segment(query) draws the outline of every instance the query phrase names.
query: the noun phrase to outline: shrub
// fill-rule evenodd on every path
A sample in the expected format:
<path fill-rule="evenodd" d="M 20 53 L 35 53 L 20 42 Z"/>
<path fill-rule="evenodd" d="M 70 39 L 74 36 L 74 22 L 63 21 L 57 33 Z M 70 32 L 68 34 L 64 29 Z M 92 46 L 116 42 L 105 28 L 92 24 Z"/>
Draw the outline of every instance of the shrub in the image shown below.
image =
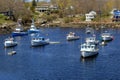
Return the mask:
<path fill-rule="evenodd" d="M 2 14 L 0 14 L 0 19 L 4 19 L 3 20 L 7 19 L 7 16 L 5 16 Z"/>
<path fill-rule="evenodd" d="M 68 23 L 73 21 L 73 18 L 71 17 L 65 17 L 64 20 L 65 23 Z"/>
<path fill-rule="evenodd" d="M 86 16 L 85 18 L 85 16 L 81 16 L 81 20 L 84 21 L 85 21 Z"/>
<path fill-rule="evenodd" d="M 57 14 L 53 14 L 47 15 L 45 14 L 41 17 L 44 19 L 48 21 L 49 22 L 50 22 L 58 18 L 58 15 Z"/>

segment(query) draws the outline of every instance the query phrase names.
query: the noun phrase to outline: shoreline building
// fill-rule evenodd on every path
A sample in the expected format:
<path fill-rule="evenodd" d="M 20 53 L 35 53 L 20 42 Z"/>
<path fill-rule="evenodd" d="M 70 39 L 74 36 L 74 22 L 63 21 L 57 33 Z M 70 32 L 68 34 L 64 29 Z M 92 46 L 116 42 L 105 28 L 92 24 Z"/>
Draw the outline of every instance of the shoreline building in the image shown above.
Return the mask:
<path fill-rule="evenodd" d="M 94 11 L 92 11 L 90 12 L 86 14 L 85 13 L 86 19 L 85 21 L 89 21 L 88 22 L 93 20 L 95 18 L 96 14 L 96 12 Z"/>
<path fill-rule="evenodd" d="M 56 10 L 58 10 L 58 7 L 56 5 L 48 4 L 44 4 L 40 6 L 36 6 L 35 9 L 36 11 L 41 12 L 48 12 Z"/>
<path fill-rule="evenodd" d="M 120 10 L 114 9 L 116 10 L 112 10 L 111 12 L 112 16 L 112 21 L 115 22 L 119 22 L 120 20 Z"/>

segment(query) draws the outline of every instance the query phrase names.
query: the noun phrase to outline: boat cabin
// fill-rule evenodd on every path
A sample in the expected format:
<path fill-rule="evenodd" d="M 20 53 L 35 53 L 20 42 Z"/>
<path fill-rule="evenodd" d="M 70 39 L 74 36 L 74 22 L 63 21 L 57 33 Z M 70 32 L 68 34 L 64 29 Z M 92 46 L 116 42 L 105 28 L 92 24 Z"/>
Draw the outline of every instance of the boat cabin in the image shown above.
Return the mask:
<path fill-rule="evenodd" d="M 96 48 L 96 46 L 91 44 L 90 44 L 85 43 L 81 45 L 81 50 L 92 50 Z"/>
<path fill-rule="evenodd" d="M 108 37 L 106 36 L 110 37 L 112 35 L 109 33 L 103 33 L 102 36 L 103 38 L 103 36 Z"/>
<path fill-rule="evenodd" d="M 34 40 L 39 40 L 43 41 L 46 40 L 42 37 L 38 37 L 36 38 L 31 39 Z"/>
<path fill-rule="evenodd" d="M 86 37 L 86 42 L 92 42 L 96 41 L 96 37 L 88 37 L 87 39 Z"/>

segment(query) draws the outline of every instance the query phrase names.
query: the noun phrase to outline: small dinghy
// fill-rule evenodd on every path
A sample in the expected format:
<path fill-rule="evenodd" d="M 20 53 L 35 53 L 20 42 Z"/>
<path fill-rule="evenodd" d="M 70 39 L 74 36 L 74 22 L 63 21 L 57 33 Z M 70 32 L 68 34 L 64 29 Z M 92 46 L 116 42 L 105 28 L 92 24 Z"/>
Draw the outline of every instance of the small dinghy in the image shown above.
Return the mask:
<path fill-rule="evenodd" d="M 16 54 L 16 51 L 12 51 L 8 53 L 8 55 L 12 55 Z"/>

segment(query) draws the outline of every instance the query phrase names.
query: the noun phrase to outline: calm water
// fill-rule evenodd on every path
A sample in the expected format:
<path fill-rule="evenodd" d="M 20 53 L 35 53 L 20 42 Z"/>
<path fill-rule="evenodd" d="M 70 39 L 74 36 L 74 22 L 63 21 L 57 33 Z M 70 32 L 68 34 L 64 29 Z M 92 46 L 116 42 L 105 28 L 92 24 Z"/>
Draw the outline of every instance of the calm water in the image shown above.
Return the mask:
<path fill-rule="evenodd" d="M 83 41 L 84 43 L 84 39 L 87 35 L 85 33 L 85 29 L 77 28 L 41 28 L 41 35 L 45 37 L 50 39 L 52 41 L 59 41 L 62 43 L 58 44 L 53 44 L 47 45 L 43 47 L 31 47 L 30 44 L 31 35 L 21 37 L 17 37 L 15 38 L 18 42 L 17 46 L 13 48 L 7 48 L 7 49 L 3 47 L 3 42 L 6 37 L 10 36 L 10 34 L 2 35 L 0 35 L 0 44 L 1 42 L 0 49 L 0 80 L 120 80 L 120 30 L 118 29 L 110 29 L 110 30 L 114 36 L 114 40 L 104 47 L 100 47 L 99 54 L 93 58 L 89 58 L 85 59 L 81 58 L 80 50 L 79 46 Z M 66 41 L 66 34 L 70 32 L 70 31 L 74 31 L 75 33 L 81 37 L 81 39 L 80 40 L 72 41 L 70 42 Z M 17 53 L 18 54 L 11 56 L 10 57 L 7 53 L 11 51 L 16 49 Z M 99 38 L 100 32 L 101 31 L 96 31 L 98 32 L 94 32 L 97 34 L 97 38 Z"/>

